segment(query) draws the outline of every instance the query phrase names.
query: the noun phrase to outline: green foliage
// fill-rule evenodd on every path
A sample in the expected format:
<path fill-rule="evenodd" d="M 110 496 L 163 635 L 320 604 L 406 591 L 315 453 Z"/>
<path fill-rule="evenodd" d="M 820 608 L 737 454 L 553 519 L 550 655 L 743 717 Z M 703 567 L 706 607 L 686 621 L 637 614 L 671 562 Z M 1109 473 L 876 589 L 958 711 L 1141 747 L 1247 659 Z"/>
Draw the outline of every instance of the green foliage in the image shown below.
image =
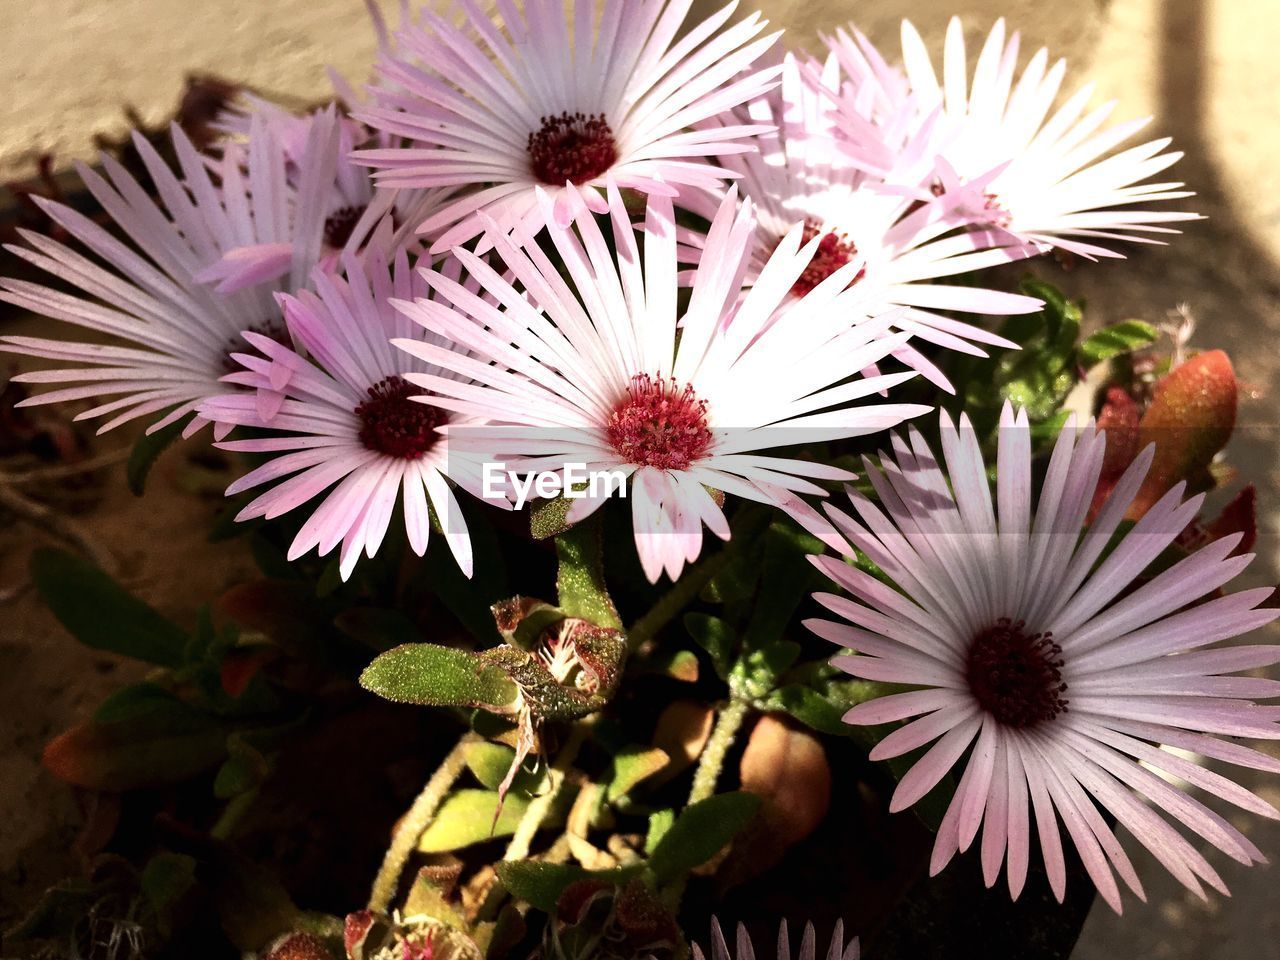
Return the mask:
<path fill-rule="evenodd" d="M 554 915 L 561 896 L 568 887 L 583 880 L 597 880 L 609 884 L 621 884 L 640 873 L 642 868 L 637 865 L 608 870 L 590 871 L 574 865 L 525 860 L 501 862 L 496 868 L 500 882 L 515 897 L 546 913 Z"/>
<path fill-rule="evenodd" d="M 153 466 L 161 454 L 178 439 L 195 414 L 180 417 L 172 423 L 153 433 L 144 433 L 137 441 L 131 451 L 126 466 L 126 476 L 128 487 L 135 496 L 142 496 L 145 491 L 146 481 Z"/>
<path fill-rule="evenodd" d="M 361 674 L 359 683 L 367 689 L 389 700 L 433 706 L 479 707 L 494 709 L 510 708 L 517 696 L 517 687 L 503 670 L 484 661 L 476 654 L 432 644 L 406 644 L 381 654 Z"/>
<path fill-rule="evenodd" d="M 92 563 L 68 552 L 51 548 L 35 551 L 31 561 L 31 577 L 40 597 L 66 629 L 84 646 L 115 653 L 161 666 L 176 667 L 183 663 L 187 637 L 182 629 L 133 596 Z"/>
<path fill-rule="evenodd" d="M 465 751 L 466 763 L 473 776 L 488 790 L 499 791 L 515 759 L 515 750 L 502 744 L 483 741 L 468 744 Z M 511 785 L 512 791 L 529 795 L 536 795 L 544 789 L 546 781 L 545 773 L 535 773 L 522 766 L 515 775 Z"/>
<path fill-rule="evenodd" d="M 493 839 L 512 835 L 527 810 L 530 801 L 520 794 L 510 793 L 503 800 L 496 791 L 463 789 L 455 792 L 448 797 L 418 842 L 418 851 L 425 853 L 438 853 L 456 850 Z"/>
<path fill-rule="evenodd" d="M 640 783 L 664 769 L 669 761 L 668 755 L 662 749 L 631 746 L 618 752 L 613 759 L 613 771 L 608 783 L 606 798 L 610 803 L 627 794 Z"/>
<path fill-rule="evenodd" d="M 656 844 L 648 864 L 660 886 L 672 882 L 709 860 L 735 837 L 753 818 L 761 802 L 755 794 L 739 791 L 714 795 L 691 805 L 684 810 Z"/>
<path fill-rule="evenodd" d="M 1080 362 L 1086 369 L 1119 356 L 1130 353 L 1148 346 L 1155 342 L 1159 334 L 1158 330 L 1152 325 L 1140 320 L 1126 320 L 1102 328 L 1089 336 L 1080 344 Z"/>
<path fill-rule="evenodd" d="M 604 582 L 601 517 L 594 516 L 556 537 L 555 543 L 559 562 L 557 585 L 560 607 L 567 616 L 584 620 L 600 626 L 621 630 L 622 624 Z"/>

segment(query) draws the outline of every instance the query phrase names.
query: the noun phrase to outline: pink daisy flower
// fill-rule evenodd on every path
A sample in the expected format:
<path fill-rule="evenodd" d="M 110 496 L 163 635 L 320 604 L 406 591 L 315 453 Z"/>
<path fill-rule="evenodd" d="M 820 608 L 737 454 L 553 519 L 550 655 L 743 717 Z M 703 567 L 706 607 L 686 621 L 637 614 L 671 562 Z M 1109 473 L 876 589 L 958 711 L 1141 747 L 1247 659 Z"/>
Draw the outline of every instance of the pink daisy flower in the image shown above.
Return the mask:
<path fill-rule="evenodd" d="M 941 82 L 917 30 L 905 20 L 902 27 L 903 62 L 911 100 L 921 121 L 940 110 L 936 191 L 941 191 L 955 217 L 982 227 L 1006 230 L 1022 240 L 1092 258 L 1121 256 L 1095 240 L 1158 242 L 1145 234 L 1178 232 L 1162 224 L 1200 218 L 1194 213 L 1133 208 L 1134 204 L 1191 197 L 1177 182 L 1143 182 L 1177 162 L 1180 152 L 1162 152 L 1171 140 L 1157 139 L 1106 156 L 1151 121 L 1145 118 L 1103 128 L 1116 102 L 1085 111 L 1093 90 L 1088 85 L 1053 110 L 1065 73 L 1065 60 L 1049 66 L 1048 50 L 1040 49 L 1015 80 L 1020 39 L 1016 33 L 1006 41 L 1004 20 L 998 20 L 984 44 L 970 77 L 961 22 L 953 17 L 947 31 Z M 850 44 L 837 39 L 833 46 L 850 63 L 859 52 L 869 64 L 877 95 L 903 91 L 865 41 Z M 851 131 L 866 120 L 846 111 Z"/>
<path fill-rule="evenodd" d="M 227 148 L 252 157 L 259 150 L 280 167 L 291 211 L 284 223 L 257 229 L 247 242 L 228 250 L 198 276 L 202 281 L 215 284 L 220 293 L 291 275 L 290 289 L 298 289 L 315 263 L 334 270 L 343 252 L 359 252 L 383 218 L 390 218 L 396 245 L 412 234 L 412 224 L 434 210 L 448 196 L 445 190 L 376 190 L 367 171 L 351 162 L 350 155 L 358 144 L 391 142 L 339 112 L 335 106 L 298 116 L 275 104 L 250 95 L 241 108 L 229 110 L 219 119 L 219 127 L 228 135 Z"/>
<path fill-rule="evenodd" d="M 412 324 L 391 306 L 391 300 L 428 296 L 425 282 L 411 271 L 406 253 L 399 250 L 392 271 L 381 252 L 371 253 L 362 262 L 347 258 L 347 279 L 317 271 L 314 290 L 280 297 L 289 334 L 310 359 L 271 338 L 251 332 L 244 335 L 258 353 L 233 355 L 244 369 L 223 379 L 251 390 L 213 396 L 201 403 L 201 415 L 220 424 L 273 431 L 271 436 L 220 443 L 222 449 L 275 456 L 228 487 L 228 496 L 266 484 L 272 485 L 237 514 L 236 520 L 278 517 L 328 492 L 298 533 L 287 555 L 291 561 L 315 547 L 322 556 L 340 544 L 340 574 L 347 580 L 362 552 L 372 558 L 383 540 L 397 502 L 401 502 L 409 545 L 420 556 L 427 550 L 433 512 L 460 567 L 469 577 L 473 569 L 469 533 L 449 481 L 480 496 L 480 463 L 450 449 L 448 428 L 470 420 L 433 405 L 409 384 L 407 377 L 426 374 L 446 381 L 455 374 L 392 349 L 389 339 L 409 334 Z M 451 282 L 459 283 L 458 263 L 451 261 L 443 269 Z M 476 283 L 469 281 L 460 288 L 476 293 Z"/>
<path fill-rule="evenodd" d="M 646 193 L 672 196 L 685 187 L 710 188 L 731 173 L 713 162 L 723 156 L 753 149 L 749 138 L 762 128 L 752 124 L 694 130 L 696 124 L 766 90 L 776 69 L 737 77 L 775 41 L 777 33 L 759 37 L 766 24 L 755 14 L 721 31 L 737 5 L 731 3 L 675 40 L 693 0 L 606 0 L 597 16 L 595 3 L 574 2 L 572 23 L 561 0 L 527 0 L 523 14 L 508 0 L 498 2 L 503 29 L 484 16 L 470 0 L 459 0 L 459 7 L 468 15 L 475 37 L 428 10 L 398 33 L 396 52 L 380 58 L 381 85 L 372 92 L 376 105 L 356 114 L 371 126 L 414 143 L 413 147 L 363 150 L 355 158 L 375 168 L 381 186 L 466 188 L 468 192 L 424 219 L 418 229 L 434 238 L 433 253 L 464 242 L 482 231 L 481 210 L 508 231 L 519 224 L 533 234 L 547 217 L 537 196 L 540 189 L 555 198 L 554 218 L 564 225 L 579 195 L 597 213 L 606 213 L 605 180 Z"/>
<path fill-rule="evenodd" d="M 906 342 L 907 333 L 890 334 L 884 318 L 851 323 L 845 290 L 856 265 L 843 268 L 763 330 L 817 251 L 817 240 L 802 246 L 799 224 L 782 240 L 751 290 L 741 297 L 741 283 L 752 254 L 755 226 L 752 204 L 739 205 L 732 190 L 715 216 L 686 312 L 677 317 L 676 246 L 671 201 L 664 197 L 649 199 L 643 231 L 643 257 L 618 189 L 607 187 L 616 257 L 592 213 L 580 202 L 569 227 L 553 227 L 548 233 L 574 284 L 571 289 L 525 227 L 510 236 L 494 224 L 489 237 L 524 294 L 463 247 L 453 252 L 503 307 L 492 306 L 436 274 L 429 277 L 437 299 L 401 305 L 420 324 L 480 358 L 476 360 L 434 344 L 399 339 L 396 344 L 422 359 L 478 381 L 483 389 L 433 375 L 410 375 L 445 408 L 511 425 L 492 429 L 477 441 L 529 458 L 530 471 L 582 463 L 587 470 L 616 471 L 629 479 L 635 538 L 643 568 L 652 582 L 665 570 L 672 579 L 700 553 L 703 524 L 723 539 L 730 535 L 726 520 L 711 491 L 735 494 L 823 522 L 797 494 L 824 494 L 812 480 L 848 477 L 846 472 L 818 463 L 759 454 L 767 448 L 870 434 L 930 409 L 917 405 L 852 403 L 912 377 L 910 372 L 849 381 L 849 372 L 865 368 Z M 568 512 L 572 523 L 599 507 L 603 496 L 578 498 Z"/>
<path fill-rule="evenodd" d="M 711 929 L 711 943 L 709 960 L 756 960 L 757 953 L 743 924 L 738 925 L 735 945 L 731 948 L 727 942 L 717 920 L 713 919 Z M 854 937 L 847 945 L 844 941 L 843 920 L 835 923 L 825 960 L 859 960 L 860 950 L 858 938 Z M 796 960 L 817 960 L 816 933 L 812 922 L 805 925 Z M 785 919 L 780 925 L 775 953 L 764 952 L 762 960 L 771 956 L 779 960 L 792 960 L 791 940 Z M 708 956 L 694 943 L 692 950 L 694 960 L 708 960 Z"/>
<path fill-rule="evenodd" d="M 755 204 L 759 227 L 746 282 L 753 283 L 781 238 L 798 222 L 804 225 L 803 240 L 820 238 L 818 251 L 791 291 L 801 297 L 838 268 L 855 260 L 861 265 L 852 282 L 863 313 L 875 315 L 900 307 L 893 324 L 921 341 L 979 356 L 987 355 L 978 343 L 1016 349 L 1016 344 L 976 326 L 934 312 L 941 309 L 980 314 L 1030 313 L 1043 305 L 1035 298 L 968 286 L 950 285 L 932 281 L 1033 256 L 1040 251 L 1001 230 L 957 230 L 957 224 L 938 202 L 920 202 L 907 191 L 891 189 L 887 184 L 928 178 L 934 156 L 917 146 L 909 146 L 893 160 L 894 168 L 872 175 L 846 155 L 838 144 L 832 103 L 840 82 L 835 57 L 809 70 L 791 53 L 785 57 L 780 88 L 713 121 L 730 126 L 753 124 L 777 128 L 757 139 L 759 151 L 724 158 L 724 165 L 738 174 L 737 189 Z M 908 343 L 898 350 L 899 358 L 950 391 L 950 384 L 937 368 Z M 709 218 L 719 201 L 705 195 L 682 198 L 680 203 Z M 690 233 L 691 259 L 699 257 L 704 237 Z"/>
<path fill-rule="evenodd" d="M 74 294 L 20 279 L 0 279 L 0 299 L 114 339 L 112 343 L 11 336 L 0 338 L 0 350 L 77 365 L 20 374 L 18 380 L 31 383 L 70 384 L 28 399 L 27 405 L 90 399 L 101 401 L 78 418 L 107 418 L 100 433 L 133 419 L 161 414 L 149 428 L 150 432 L 193 412 L 201 400 L 224 390 L 217 380 L 235 366 L 227 358 L 248 329 L 276 339 L 285 335 L 274 293 L 302 285 L 320 256 L 321 212 L 314 209 L 314 243 L 292 246 L 299 214 L 291 202 L 281 146 L 267 132 L 243 147 L 230 144 L 219 161 L 201 155 L 176 126 L 172 134 L 181 180 L 139 134 L 133 140 L 158 196 L 156 200 L 112 157 L 102 156 L 104 176 L 82 166 L 79 171 L 88 189 L 129 242 L 124 242 L 77 211 L 53 201 L 36 199 L 44 211 L 101 262 L 96 261 L 49 237 L 23 231 L 30 248 L 12 246 L 7 249 L 77 290 Z M 212 290 L 202 282 L 208 265 L 250 244 L 286 245 L 290 252 L 282 269 L 249 273 L 230 291 Z M 332 113 L 312 128 L 310 141 L 326 144 L 334 129 Z M 187 426 L 188 435 L 208 421 L 196 415 Z"/>
<path fill-rule="evenodd" d="M 816 565 L 852 596 L 818 594 L 817 599 L 848 623 L 812 619 L 807 625 L 818 635 L 857 652 L 832 661 L 855 676 L 914 688 L 857 705 L 844 718 L 850 724 L 883 724 L 916 717 L 881 740 L 870 756 L 888 759 L 933 744 L 901 780 L 890 803 L 895 812 L 918 802 L 959 762 L 964 769 L 936 839 L 930 870 L 936 873 L 981 833 L 981 863 L 989 887 L 1006 861 L 1010 893 L 1017 898 L 1026 878 L 1034 825 L 1052 889 L 1060 901 L 1066 887 L 1061 822 L 1103 898 L 1119 913 L 1122 903 L 1113 870 L 1142 898 L 1140 879 L 1102 813 L 1128 829 L 1177 879 L 1202 896 L 1201 880 L 1226 893 L 1216 871 L 1170 819 L 1244 864 L 1264 859 L 1256 847 L 1228 821 L 1183 790 L 1191 784 L 1245 810 L 1276 818 L 1275 808 L 1230 780 L 1162 746 L 1258 769 L 1280 771 L 1280 761 L 1233 741 L 1235 737 L 1280 738 L 1279 709 L 1252 701 L 1280 696 L 1280 682 L 1231 674 L 1280 662 L 1280 645 L 1212 646 L 1274 621 L 1280 610 L 1261 607 L 1271 588 L 1219 593 L 1253 558 L 1233 554 L 1241 535 L 1226 536 L 1140 579 L 1198 513 L 1203 495 L 1184 501 L 1180 482 L 1127 532 L 1119 526 L 1153 459 L 1151 446 L 1132 464 L 1090 527 L 1084 527 L 1103 459 L 1106 434 L 1068 422 L 1055 445 L 1034 509 L 1028 418 L 1006 407 L 1001 422 L 994 503 L 976 435 L 965 417 L 957 429 L 944 413 L 941 428 L 946 473 L 916 431 L 867 471 L 880 503 L 850 492 L 857 519 L 828 508 L 836 526 L 897 588 L 834 557 L 815 558 Z"/>

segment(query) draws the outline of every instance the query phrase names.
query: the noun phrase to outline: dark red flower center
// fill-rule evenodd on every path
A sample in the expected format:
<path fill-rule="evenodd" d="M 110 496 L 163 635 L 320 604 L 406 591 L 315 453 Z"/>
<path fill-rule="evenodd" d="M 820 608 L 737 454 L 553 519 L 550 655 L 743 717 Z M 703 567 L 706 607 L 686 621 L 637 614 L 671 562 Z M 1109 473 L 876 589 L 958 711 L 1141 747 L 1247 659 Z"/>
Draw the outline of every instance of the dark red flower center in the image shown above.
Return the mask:
<path fill-rule="evenodd" d="M 409 460 L 418 459 L 433 447 L 440 437 L 435 428 L 446 421 L 446 413 L 433 405 L 415 401 L 412 397 L 421 395 L 422 391 L 398 376 L 389 376 L 367 390 L 368 398 L 356 406 L 355 413 L 360 422 L 358 437 L 362 444 L 368 449 L 394 457 Z"/>
<path fill-rule="evenodd" d="M 857 254 L 857 246 L 845 235 L 831 231 L 822 235 L 813 258 L 791 289 L 796 296 L 804 296 L 837 270 L 850 262 Z M 807 244 L 822 233 L 820 225 L 814 218 L 805 221 L 802 243 Z M 864 266 L 850 282 L 850 286 L 862 279 L 866 271 Z"/>
<path fill-rule="evenodd" d="M 1026 633 L 1024 622 L 1001 618 L 994 626 L 982 632 L 974 639 L 967 658 L 966 675 L 971 691 L 981 707 L 1003 725 L 1018 728 L 1027 728 L 1051 720 L 1067 708 L 1068 702 L 1063 695 L 1068 690 L 1060 672 L 1064 664 L 1059 644 L 1053 642 L 1051 633 Z"/>
<path fill-rule="evenodd" d="M 245 330 L 267 337 L 277 343 L 292 349 L 293 344 L 290 335 L 282 318 L 278 317 L 268 319 Z M 245 368 L 232 357 L 233 353 L 252 353 L 256 351 L 241 334 L 237 334 L 230 339 L 224 352 L 221 367 L 223 374 L 237 373 Z"/>
<path fill-rule="evenodd" d="M 690 386 L 680 387 L 662 377 L 653 378 L 646 374 L 634 377 L 627 394 L 612 412 L 606 424 L 607 439 L 623 462 L 669 470 L 685 470 L 693 462 L 704 457 L 712 444 L 712 435 L 707 422 L 705 401 L 699 400 Z"/>
<path fill-rule="evenodd" d="M 557 116 L 543 117 L 538 131 L 529 135 L 527 147 L 533 173 L 541 182 L 561 187 L 567 182 L 579 185 L 601 176 L 617 161 L 619 154 L 612 130 L 602 114 L 564 113 Z"/>
<path fill-rule="evenodd" d="M 362 206 L 344 206 L 331 213 L 326 219 L 323 230 L 325 245 L 335 250 L 340 250 L 345 247 L 366 207 Z"/>

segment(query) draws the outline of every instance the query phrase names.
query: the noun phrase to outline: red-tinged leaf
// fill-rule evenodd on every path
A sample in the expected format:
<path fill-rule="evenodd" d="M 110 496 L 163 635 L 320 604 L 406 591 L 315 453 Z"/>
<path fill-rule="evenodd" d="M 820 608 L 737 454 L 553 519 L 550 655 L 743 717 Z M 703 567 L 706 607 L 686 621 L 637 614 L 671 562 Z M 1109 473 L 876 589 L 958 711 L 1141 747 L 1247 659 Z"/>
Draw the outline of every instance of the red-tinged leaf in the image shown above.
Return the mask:
<path fill-rule="evenodd" d="M 1215 456 L 1226 444 L 1233 431 L 1237 410 L 1238 386 L 1230 360 L 1222 350 L 1214 350 L 1199 355 L 1177 367 L 1156 385 L 1154 397 L 1140 423 L 1138 442 L 1140 450 L 1153 441 L 1157 449 L 1152 467 L 1129 512 L 1131 520 L 1140 517 L 1169 489 L 1178 482 L 1202 474 Z"/>
<path fill-rule="evenodd" d="M 1238 532 L 1243 534 L 1243 538 L 1233 552 L 1236 555 L 1250 552 L 1257 541 L 1256 491 L 1254 485 L 1250 484 L 1241 490 L 1206 529 L 1209 542 Z"/>
<path fill-rule="evenodd" d="M 263 960 L 336 960 L 324 941 L 314 934 L 307 932 L 296 932 L 285 935 L 265 953 Z"/>
<path fill-rule="evenodd" d="M 343 942 L 345 951 L 349 960 L 359 960 L 363 955 L 364 943 L 376 921 L 375 915 L 370 910 L 362 910 L 347 915 L 344 922 Z"/>
<path fill-rule="evenodd" d="M 244 629 L 264 634 L 281 647 L 291 653 L 314 656 L 316 635 L 328 629 L 331 621 L 317 602 L 313 587 L 300 582 L 276 580 L 262 580 L 237 585 L 227 590 L 217 601 L 218 610 Z"/>
<path fill-rule="evenodd" d="M 1097 427 L 1106 432 L 1106 446 L 1103 463 L 1093 501 L 1090 508 L 1089 519 L 1094 517 L 1114 488 L 1119 479 L 1140 450 L 1138 444 L 1139 424 L 1141 412 L 1135 400 L 1122 387 L 1112 386 L 1107 389 L 1102 408 L 1097 419 Z"/>
<path fill-rule="evenodd" d="M 90 789 L 119 792 L 180 782 L 212 768 L 226 757 L 226 730 L 191 711 L 155 712 L 118 722 L 102 723 L 91 721 L 75 726 L 51 740 L 43 752 L 42 763 L 52 774 L 68 783 Z"/>
<path fill-rule="evenodd" d="M 268 663 L 279 654 L 276 650 L 267 647 L 233 650 L 222 662 L 220 668 L 221 686 L 225 693 L 233 699 L 241 696 L 253 678 Z"/>

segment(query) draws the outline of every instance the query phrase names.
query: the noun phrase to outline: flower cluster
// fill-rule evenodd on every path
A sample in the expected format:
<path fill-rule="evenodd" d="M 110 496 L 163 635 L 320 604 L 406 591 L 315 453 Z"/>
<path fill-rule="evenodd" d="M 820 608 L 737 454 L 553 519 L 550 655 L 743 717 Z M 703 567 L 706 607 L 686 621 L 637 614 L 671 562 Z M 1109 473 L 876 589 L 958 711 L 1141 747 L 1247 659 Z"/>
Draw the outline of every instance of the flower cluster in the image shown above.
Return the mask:
<path fill-rule="evenodd" d="M 817 596 L 840 620 L 810 620 L 812 632 L 851 651 L 834 663 L 856 677 L 905 687 L 849 710 L 848 724 L 907 723 L 881 739 L 871 757 L 894 758 L 931 744 L 897 785 L 893 808 L 913 806 L 958 765 L 963 770 L 936 839 L 934 870 L 977 840 L 988 886 L 1004 866 L 1013 896 L 1024 886 L 1034 836 L 1058 897 L 1066 881 L 1061 824 L 1105 899 L 1120 909 L 1115 873 L 1141 896 L 1139 880 L 1105 815 L 1125 827 L 1189 888 L 1224 885 L 1170 818 L 1242 863 L 1262 855 L 1234 825 L 1185 792 L 1190 784 L 1255 813 L 1277 816 L 1265 801 L 1164 746 L 1271 771 L 1280 764 L 1228 737 L 1280 738 L 1273 681 L 1235 674 L 1280 661 L 1277 645 L 1210 647 L 1272 621 L 1266 590 L 1221 591 L 1250 561 L 1229 535 L 1168 555 L 1202 506 L 1175 484 L 1133 510 L 1157 454 L 1141 449 L 1100 488 L 1109 441 L 1095 423 L 1065 422 L 1037 484 L 1029 416 L 1007 405 L 999 424 L 994 498 L 976 429 L 940 414 L 941 460 L 917 431 L 888 433 L 951 398 L 941 358 L 1018 348 L 984 320 L 1041 310 L 1041 298 L 976 285 L 963 275 L 1049 253 L 1117 258 L 1116 241 L 1149 242 L 1196 215 L 1145 205 L 1190 195 L 1153 177 L 1178 159 L 1160 139 L 1115 152 L 1142 124 L 1104 125 L 1111 106 L 1087 110 L 1088 89 L 1055 106 L 1066 69 L 1039 50 L 1019 72 L 1018 40 L 997 23 L 970 70 L 959 22 L 950 24 L 940 72 L 908 23 L 897 67 L 854 29 L 836 31 L 821 54 L 779 52 L 759 15 L 733 21 L 734 4 L 689 25 L 690 0 L 529 0 L 493 21 L 467 0 L 449 15 L 420 10 L 384 39 L 370 92 L 301 116 L 249 99 L 221 119 L 222 141 L 206 157 L 175 127 L 176 172 L 139 136 L 149 190 L 112 159 L 81 173 L 110 226 L 55 201 L 41 202 L 63 240 L 31 233 L 12 251 L 56 280 L 0 279 L 0 298 L 89 332 L 83 340 L 4 336 L 0 349 L 56 363 L 17 379 L 58 386 L 27 403 L 92 402 L 78 417 L 212 430 L 217 446 L 255 459 L 226 493 L 259 490 L 236 519 L 269 519 L 308 508 L 288 558 L 337 550 L 343 580 L 400 525 L 419 556 L 437 529 L 467 577 L 475 566 L 462 496 L 511 510 L 511 491 L 492 496 L 487 473 L 607 471 L 623 478 L 639 564 L 650 583 L 678 578 L 703 552 L 704 531 L 730 539 L 726 497 L 755 502 L 790 518 L 838 551 L 813 562 L 846 593 Z M 816 504 L 858 464 L 831 451 L 874 434 L 890 449 L 861 463 L 864 486 L 848 488 L 854 514 Z M 614 488 L 581 492 L 566 478 L 564 524 L 571 527 L 601 508 Z M 837 930 L 830 957 L 857 956 Z M 730 956 L 717 928 L 713 956 Z"/>

